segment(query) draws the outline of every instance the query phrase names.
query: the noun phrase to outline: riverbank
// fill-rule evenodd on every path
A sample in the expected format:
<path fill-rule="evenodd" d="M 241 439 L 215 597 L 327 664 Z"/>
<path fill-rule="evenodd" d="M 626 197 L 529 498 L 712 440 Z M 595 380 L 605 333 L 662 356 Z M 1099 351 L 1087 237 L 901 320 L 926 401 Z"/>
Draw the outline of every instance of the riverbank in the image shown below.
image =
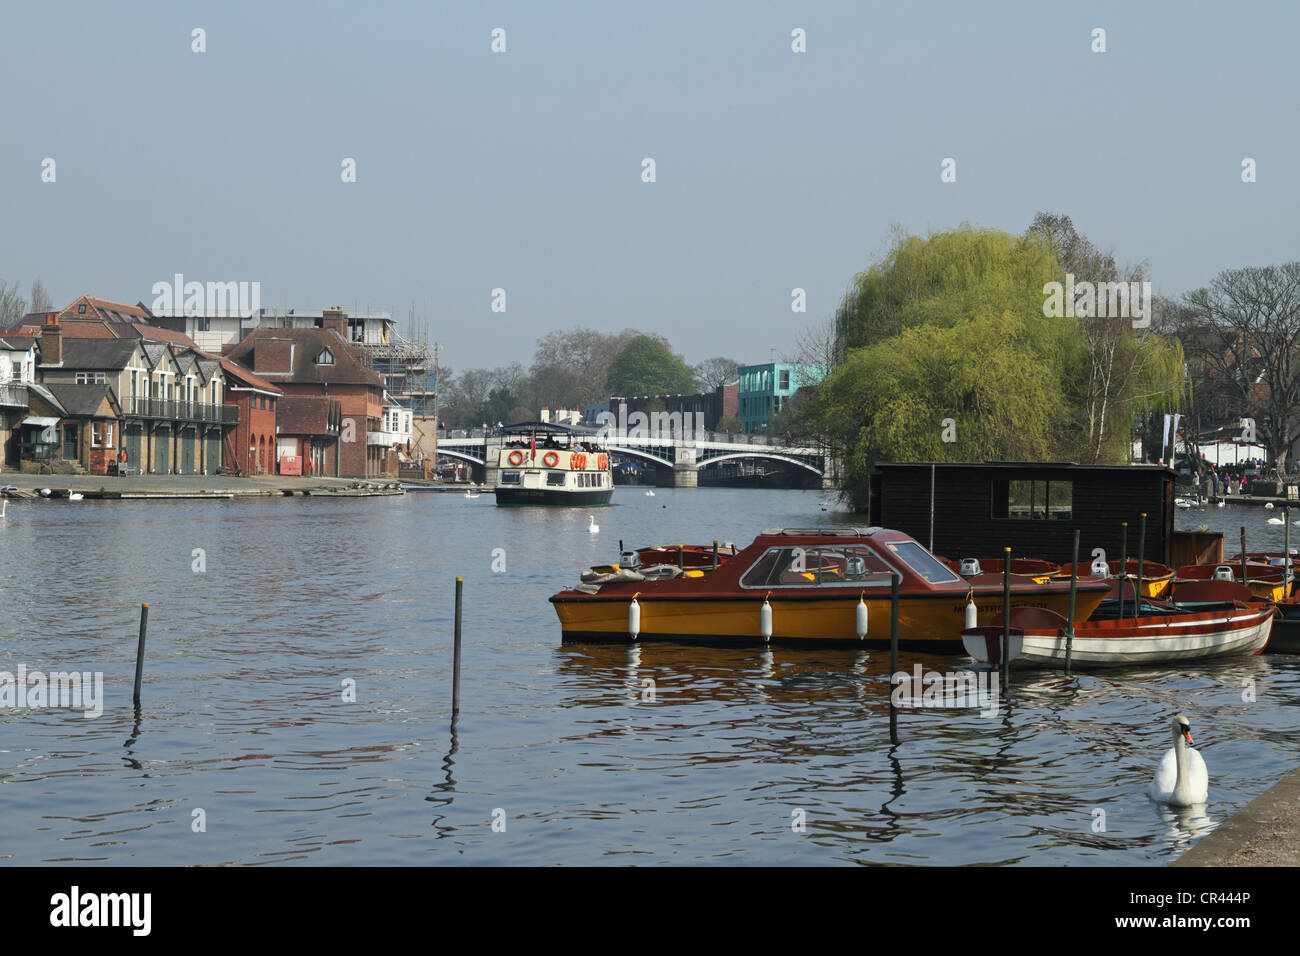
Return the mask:
<path fill-rule="evenodd" d="M 120 478 L 95 475 L 33 475 L 6 473 L 0 475 L 0 487 L 17 489 L 4 495 L 10 498 L 46 497 L 67 499 L 71 494 L 80 494 L 86 499 L 138 500 L 143 499 L 228 499 L 241 497 L 290 496 L 361 497 L 403 494 L 402 484 L 392 479 L 380 478 L 369 480 L 315 476 L 305 477 L 274 475 L 251 477 L 187 475 L 143 475 Z"/>
<path fill-rule="evenodd" d="M 1297 768 L 1221 825 L 1171 865 L 1180 867 L 1289 866 L 1300 866 L 1300 768 Z"/>

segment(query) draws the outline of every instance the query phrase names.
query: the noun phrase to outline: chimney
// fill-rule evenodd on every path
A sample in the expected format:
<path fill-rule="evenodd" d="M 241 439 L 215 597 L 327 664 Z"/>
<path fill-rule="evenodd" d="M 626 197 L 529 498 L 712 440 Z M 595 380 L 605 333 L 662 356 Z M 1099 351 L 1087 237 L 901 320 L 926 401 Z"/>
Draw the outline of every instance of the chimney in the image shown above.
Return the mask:
<path fill-rule="evenodd" d="M 62 330 L 59 324 L 57 315 L 47 315 L 40 337 L 40 346 L 42 366 L 62 366 Z"/>
<path fill-rule="evenodd" d="M 341 338 L 347 339 L 347 316 L 339 307 L 322 310 L 322 328 L 335 330 Z"/>

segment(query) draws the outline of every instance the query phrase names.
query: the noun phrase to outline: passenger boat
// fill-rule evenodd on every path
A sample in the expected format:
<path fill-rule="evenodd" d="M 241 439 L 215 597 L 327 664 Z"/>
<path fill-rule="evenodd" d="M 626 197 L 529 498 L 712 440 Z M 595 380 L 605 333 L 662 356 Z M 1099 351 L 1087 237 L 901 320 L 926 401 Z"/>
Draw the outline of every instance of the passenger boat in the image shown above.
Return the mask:
<path fill-rule="evenodd" d="M 900 575 L 899 644 L 933 650 L 958 650 L 969 603 L 978 621 L 991 621 L 1002 609 L 1002 579 L 974 581 L 963 579 L 905 533 L 878 528 L 765 530 L 748 546 L 714 569 L 700 567 L 681 569 L 670 563 L 634 569 L 610 565 L 587 573 L 581 585 L 551 596 L 566 641 L 620 641 L 658 639 L 698 642 L 771 641 L 797 643 L 845 643 L 888 644 L 890 630 L 891 578 Z M 1013 606 L 1045 607 L 1066 614 L 1069 602 L 1069 581 L 1040 583 L 1012 576 L 1011 602 Z M 1104 582 L 1082 582 L 1077 589 L 1075 618 L 1082 621 L 1095 609 L 1109 589 Z"/>
<path fill-rule="evenodd" d="M 571 429 L 546 423 L 515 425 L 503 429 L 501 446 L 497 452 L 498 477 L 494 491 L 498 505 L 552 505 L 590 507 L 609 504 L 614 489 L 609 453 L 593 439 L 578 435 Z"/>
<path fill-rule="evenodd" d="M 1258 654 L 1268 643 L 1276 610 L 1270 605 L 1234 602 L 1209 609 L 1191 610 L 1147 599 L 1143 601 L 1143 615 L 1091 620 L 1075 624 L 1071 652 L 1072 666 L 1130 666 L 1200 660 L 1240 654 Z M 1011 664 L 1062 668 L 1066 662 L 1067 624 L 1063 616 L 1044 608 L 1013 609 L 1010 616 L 1009 650 Z M 979 662 L 999 665 L 1002 627 L 1001 616 L 993 624 L 964 630 L 961 637 L 966 651 Z"/>

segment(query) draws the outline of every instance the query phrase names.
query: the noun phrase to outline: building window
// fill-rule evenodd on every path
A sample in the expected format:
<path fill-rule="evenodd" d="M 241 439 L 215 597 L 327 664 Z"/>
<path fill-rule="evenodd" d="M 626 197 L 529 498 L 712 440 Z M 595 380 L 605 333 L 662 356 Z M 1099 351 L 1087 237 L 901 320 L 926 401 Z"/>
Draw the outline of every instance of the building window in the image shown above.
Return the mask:
<path fill-rule="evenodd" d="M 326 348 L 316 357 L 316 364 L 325 365 L 330 365 L 334 364 L 334 356 L 330 349 Z"/>
<path fill-rule="evenodd" d="M 86 310 L 86 306 L 84 303 L 79 305 L 78 310 L 78 314 L 85 314 Z"/>
<path fill-rule="evenodd" d="M 1062 481 L 1009 480 L 994 480 L 992 488 L 992 517 L 1028 520 L 1070 520 L 1072 516 L 1072 482 Z"/>
<path fill-rule="evenodd" d="M 779 388 L 783 391 L 788 391 L 790 387 L 790 374 L 789 370 L 781 370 L 779 374 Z"/>
<path fill-rule="evenodd" d="M 77 372 L 75 375 L 75 384 L 104 384 L 107 382 L 106 373 L 102 372 Z"/>

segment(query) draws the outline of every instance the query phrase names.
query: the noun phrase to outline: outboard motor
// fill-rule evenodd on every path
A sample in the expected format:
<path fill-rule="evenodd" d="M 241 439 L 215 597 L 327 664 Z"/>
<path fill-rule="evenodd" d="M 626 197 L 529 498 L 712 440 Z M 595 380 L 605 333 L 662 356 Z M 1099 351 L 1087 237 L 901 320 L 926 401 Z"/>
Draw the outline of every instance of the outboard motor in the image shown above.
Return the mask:
<path fill-rule="evenodd" d="M 1214 572 L 1213 579 L 1220 581 L 1231 581 L 1236 580 L 1232 568 L 1225 566 L 1217 566 Z"/>
<path fill-rule="evenodd" d="M 1108 576 L 1109 572 L 1108 566 L 1105 562 L 1099 561 L 1095 561 L 1090 567 L 1091 576 L 1104 578 Z"/>
<path fill-rule="evenodd" d="M 966 577 L 973 577 L 981 574 L 981 567 L 978 559 L 970 558 L 960 558 L 959 569 L 961 576 Z"/>

